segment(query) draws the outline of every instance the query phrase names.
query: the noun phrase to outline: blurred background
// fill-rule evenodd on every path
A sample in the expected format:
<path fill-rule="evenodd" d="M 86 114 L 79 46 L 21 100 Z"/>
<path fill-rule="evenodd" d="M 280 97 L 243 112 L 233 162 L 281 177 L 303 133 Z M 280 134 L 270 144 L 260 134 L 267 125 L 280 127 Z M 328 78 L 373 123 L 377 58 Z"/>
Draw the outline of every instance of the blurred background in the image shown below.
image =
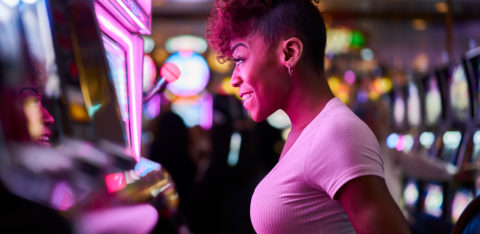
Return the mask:
<path fill-rule="evenodd" d="M 16 105 L 2 104 L 3 157 L 8 163 L 3 169 L 3 183 L 7 191 L 20 197 L 69 214 L 74 217 L 86 207 L 105 207 L 98 204 L 148 203 L 156 208 L 158 219 L 150 231 L 161 233 L 254 233 L 249 216 L 250 199 L 257 184 L 277 162 L 290 128 L 290 121 L 280 110 L 261 123 L 254 123 L 243 108 L 236 90 L 230 86 L 231 62 L 219 63 L 205 39 L 205 25 L 214 0 L 76 0 L 66 1 L 44 0 L 0 0 L 0 56 L 2 63 L 2 100 L 19 100 L 20 106 L 26 106 L 32 96 L 19 91 L 29 87 L 34 91 L 34 98 L 48 114 L 41 115 L 41 127 L 48 127 L 50 133 L 35 133 L 35 123 L 26 108 L 8 112 Z M 476 0 L 320 0 L 317 6 L 322 13 L 327 26 L 326 76 L 333 93 L 370 126 L 376 135 L 383 151 L 387 186 L 408 219 L 413 233 L 450 233 L 466 206 L 480 194 L 480 156 L 480 2 Z M 11 159 L 26 157 L 31 153 L 24 144 L 33 140 L 48 144 L 62 159 L 67 155 L 72 161 L 69 176 L 56 174 L 45 190 L 53 191 L 61 181 L 69 185 L 53 198 L 53 192 L 40 196 L 25 194 L 13 184 L 41 182 L 18 179 L 17 167 L 26 168 L 35 175 L 45 173 Z M 87 218 L 67 219 L 66 227 L 78 231 L 93 231 Z M 86 149 L 104 161 L 98 162 L 78 153 Z M 87 196 L 103 191 L 102 199 L 92 199 Z M 26 217 L 13 206 L 6 213 L 15 211 L 21 217 Z M 19 136 L 20 129 L 29 133 L 25 139 Z M 122 158 L 122 167 L 112 162 Z M 101 172 L 92 173 L 89 167 Z M 175 64 L 178 69 L 164 64 Z M 171 83 L 162 83 L 162 77 Z M 49 165 L 53 158 L 43 163 Z M 20 142 L 20 147 L 11 147 Z"/>

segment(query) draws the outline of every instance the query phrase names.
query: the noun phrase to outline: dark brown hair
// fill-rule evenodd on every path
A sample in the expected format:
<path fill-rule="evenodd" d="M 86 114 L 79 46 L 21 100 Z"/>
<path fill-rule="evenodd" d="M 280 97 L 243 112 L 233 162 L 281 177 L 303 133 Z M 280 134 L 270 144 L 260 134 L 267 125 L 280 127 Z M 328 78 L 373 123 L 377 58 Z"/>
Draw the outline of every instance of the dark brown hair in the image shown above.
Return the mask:
<path fill-rule="evenodd" d="M 304 44 L 304 58 L 315 67 L 316 71 L 323 72 L 326 37 L 325 25 L 320 12 L 310 0 L 216 0 L 215 5 L 210 15 L 207 26 L 206 37 L 211 47 L 219 52 L 219 60 L 230 60 L 233 52 L 229 49 L 231 40 L 244 37 L 251 34 L 257 34 L 262 36 L 267 44 L 273 44 L 277 42 L 281 39 L 294 36 L 300 38 Z"/>

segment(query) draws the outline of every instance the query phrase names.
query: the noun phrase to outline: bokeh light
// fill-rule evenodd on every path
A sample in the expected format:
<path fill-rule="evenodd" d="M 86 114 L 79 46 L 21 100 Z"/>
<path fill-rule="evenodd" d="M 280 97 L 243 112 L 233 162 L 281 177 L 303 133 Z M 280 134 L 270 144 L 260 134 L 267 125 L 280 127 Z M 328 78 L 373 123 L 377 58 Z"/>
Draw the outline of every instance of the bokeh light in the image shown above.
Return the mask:
<path fill-rule="evenodd" d="M 347 70 L 346 72 L 345 70 L 344 76 L 344 80 L 349 84 L 353 84 L 355 82 L 356 78 L 355 72 L 351 70 Z"/>
<path fill-rule="evenodd" d="M 287 114 L 282 110 L 278 110 L 275 112 L 267 118 L 267 121 L 272 127 L 283 130 L 288 128 L 291 127 L 291 123 L 289 118 Z"/>
<path fill-rule="evenodd" d="M 371 61 L 374 57 L 373 51 L 372 50 L 368 48 L 365 48 L 361 50 L 361 56 L 363 60 L 367 61 Z"/>
<path fill-rule="evenodd" d="M 176 64 L 180 70 L 181 74 L 178 80 L 174 82 L 167 85 L 167 89 L 171 92 L 176 95 L 183 96 L 192 96 L 198 94 L 203 91 L 208 83 L 210 77 L 210 73 L 208 65 L 206 61 L 202 56 L 197 53 L 193 52 L 186 52 L 183 51 L 172 54 L 166 61 L 166 63 L 170 62 Z"/>
<path fill-rule="evenodd" d="M 204 53 L 207 49 L 208 47 L 207 42 L 203 38 L 191 35 L 182 35 L 178 36 L 172 37 L 168 39 L 165 46 L 166 48 L 169 53 L 174 53 L 180 51 L 192 51 L 200 54 Z"/>
<path fill-rule="evenodd" d="M 416 205 L 417 201 L 418 203 L 419 193 L 418 186 L 412 181 L 408 181 L 403 192 L 403 197 L 405 201 L 406 205 L 411 207 Z"/>
<path fill-rule="evenodd" d="M 147 92 L 148 90 L 152 88 L 155 82 L 157 74 L 155 64 L 152 58 L 148 55 L 144 55 L 143 70 L 143 92 Z"/>

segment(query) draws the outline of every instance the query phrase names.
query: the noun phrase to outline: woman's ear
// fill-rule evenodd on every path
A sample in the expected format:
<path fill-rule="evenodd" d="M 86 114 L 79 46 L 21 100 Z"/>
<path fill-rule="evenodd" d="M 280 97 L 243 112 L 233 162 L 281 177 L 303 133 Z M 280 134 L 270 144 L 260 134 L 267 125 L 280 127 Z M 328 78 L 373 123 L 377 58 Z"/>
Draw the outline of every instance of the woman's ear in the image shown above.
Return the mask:
<path fill-rule="evenodd" d="M 299 38 L 295 37 L 292 37 L 287 39 L 282 42 L 282 61 L 284 66 L 292 68 L 296 66 L 302 55 L 303 51 L 303 43 Z"/>

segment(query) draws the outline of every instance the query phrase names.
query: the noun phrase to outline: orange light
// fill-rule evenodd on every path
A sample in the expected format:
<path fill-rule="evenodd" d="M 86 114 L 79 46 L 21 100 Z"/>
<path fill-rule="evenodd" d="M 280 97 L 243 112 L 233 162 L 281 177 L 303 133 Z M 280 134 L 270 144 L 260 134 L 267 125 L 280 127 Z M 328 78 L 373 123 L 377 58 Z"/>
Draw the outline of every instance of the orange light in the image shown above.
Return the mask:
<path fill-rule="evenodd" d="M 442 13 L 446 13 L 450 10 L 449 9 L 448 5 L 444 2 L 439 2 L 435 3 L 435 8 L 437 12 Z"/>
<path fill-rule="evenodd" d="M 69 106 L 70 113 L 73 120 L 77 122 L 87 122 L 89 121 L 89 117 L 88 113 L 86 109 L 83 105 L 72 103 Z"/>
<path fill-rule="evenodd" d="M 231 86 L 230 81 L 231 78 L 230 77 L 226 77 L 222 79 L 220 86 L 224 93 L 228 95 L 235 95 L 239 100 L 241 99 L 238 95 L 238 88 Z"/>
<path fill-rule="evenodd" d="M 426 30 L 427 26 L 427 24 L 425 20 L 421 19 L 416 19 L 412 21 L 412 25 L 415 30 L 422 31 Z"/>

